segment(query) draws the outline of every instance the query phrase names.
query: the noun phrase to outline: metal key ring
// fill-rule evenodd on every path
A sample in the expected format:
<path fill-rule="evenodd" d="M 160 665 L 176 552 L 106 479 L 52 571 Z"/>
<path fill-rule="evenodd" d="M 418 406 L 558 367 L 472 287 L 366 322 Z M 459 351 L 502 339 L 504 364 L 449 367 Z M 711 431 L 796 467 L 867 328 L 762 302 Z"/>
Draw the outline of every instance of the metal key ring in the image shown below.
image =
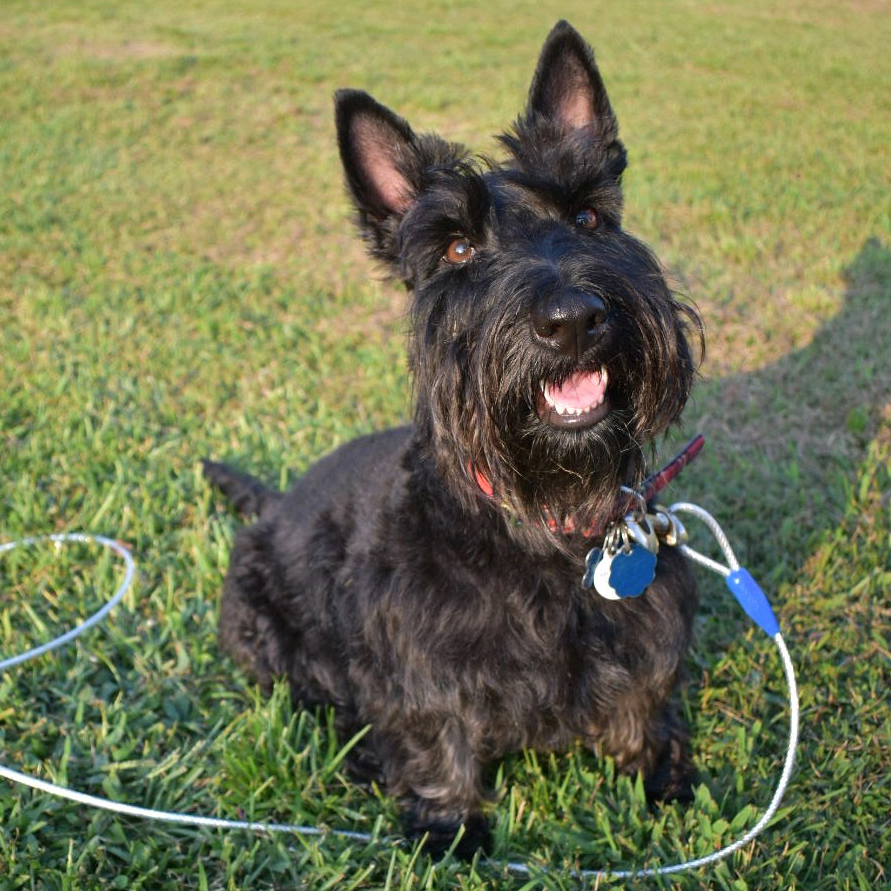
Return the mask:
<path fill-rule="evenodd" d="M 630 513 L 625 516 L 623 524 L 625 528 L 630 535 L 638 544 L 653 553 L 657 553 L 659 545 L 658 539 L 652 526 L 645 515 L 639 523 Z"/>
<path fill-rule="evenodd" d="M 638 490 L 623 485 L 620 486 L 620 490 L 631 496 L 636 500 L 638 506 L 636 510 L 633 512 L 635 516 L 645 517 L 647 513 L 647 503 L 642 493 Z"/>

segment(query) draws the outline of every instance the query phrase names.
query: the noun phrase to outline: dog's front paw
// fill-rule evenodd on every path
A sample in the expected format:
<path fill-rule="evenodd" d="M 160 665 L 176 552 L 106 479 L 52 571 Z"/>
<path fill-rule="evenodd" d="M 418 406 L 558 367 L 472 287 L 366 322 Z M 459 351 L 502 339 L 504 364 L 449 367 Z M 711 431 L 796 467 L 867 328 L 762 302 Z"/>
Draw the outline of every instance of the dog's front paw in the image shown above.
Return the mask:
<path fill-rule="evenodd" d="M 406 822 L 406 831 L 409 838 L 413 840 L 424 839 L 423 850 L 438 860 L 451 850 L 456 857 L 466 861 L 471 860 L 478 850 L 485 853 L 489 850 L 491 835 L 488 823 L 480 813 L 474 813 L 461 820 L 451 820 L 445 819 L 422 821 L 409 818 Z"/>
<path fill-rule="evenodd" d="M 678 733 L 669 738 L 655 770 L 645 779 L 644 786 L 648 801 L 652 803 L 659 801 L 667 802 L 676 801 L 682 804 L 687 804 L 693 801 L 694 797 L 693 787 L 696 780 L 696 773 L 688 752 L 685 735 Z"/>

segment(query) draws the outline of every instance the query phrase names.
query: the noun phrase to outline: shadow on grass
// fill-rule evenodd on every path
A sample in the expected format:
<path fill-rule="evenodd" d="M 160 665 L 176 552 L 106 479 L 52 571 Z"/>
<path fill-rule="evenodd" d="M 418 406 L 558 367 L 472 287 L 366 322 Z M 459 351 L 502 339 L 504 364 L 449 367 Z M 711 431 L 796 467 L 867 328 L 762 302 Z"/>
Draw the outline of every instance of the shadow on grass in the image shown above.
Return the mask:
<path fill-rule="evenodd" d="M 802 562 L 821 533 L 837 524 L 850 500 L 850 489 L 868 445 L 891 416 L 891 250 L 870 238 L 845 272 L 846 289 L 841 310 L 822 325 L 810 343 L 762 369 L 703 383 L 685 419 L 686 430 L 703 430 L 709 443 L 704 457 L 685 477 L 678 492 L 706 506 L 725 522 L 732 540 L 740 546 L 740 555 L 760 577 L 773 585 L 788 580 Z"/>

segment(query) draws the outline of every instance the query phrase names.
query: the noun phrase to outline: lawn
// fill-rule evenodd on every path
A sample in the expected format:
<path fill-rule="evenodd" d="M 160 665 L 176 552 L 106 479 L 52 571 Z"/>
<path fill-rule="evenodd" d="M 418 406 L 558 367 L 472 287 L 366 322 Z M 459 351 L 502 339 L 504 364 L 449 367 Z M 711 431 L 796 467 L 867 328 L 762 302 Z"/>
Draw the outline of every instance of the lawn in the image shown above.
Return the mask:
<path fill-rule="evenodd" d="M 891 12 L 870 0 L 750 0 L 744 4 L 681 0 L 452 3 L 435 9 L 366 3 L 83 0 L 3 0 L 0 10 L 0 542 L 32 534 L 85 529 L 128 542 L 139 565 L 138 580 L 106 624 L 62 651 L 0 675 L 0 763 L 96 794 L 159 808 L 230 817 L 314 823 L 375 833 L 372 844 L 178 828 L 95 812 L 4 783 L 0 787 L 0 889 L 479 889 L 576 888 L 571 867 L 654 865 L 713 851 L 756 822 L 779 774 L 787 724 L 781 669 L 773 648 L 712 578 L 702 577 L 703 598 L 683 701 L 701 781 L 694 805 L 647 810 L 638 785 L 582 749 L 555 756 L 519 754 L 497 768 L 491 814 L 497 844 L 491 862 L 437 864 L 392 840 L 399 827 L 393 802 L 342 775 L 329 713 L 292 713 L 284 687 L 267 700 L 216 648 L 217 601 L 237 519 L 200 478 L 200 457 L 226 458 L 282 486 L 330 448 L 358 434 L 402 422 L 409 416 L 403 295 L 365 258 L 351 226 L 334 144 L 331 95 L 338 86 L 364 87 L 423 130 L 434 129 L 486 152 L 523 103 L 540 44 L 556 19 L 566 17 L 594 44 L 629 153 L 625 223 L 657 249 L 681 293 L 697 304 L 706 322 L 708 350 L 693 401 L 659 450 L 667 457 L 695 431 L 706 433 L 707 453 L 674 483 L 669 498 L 701 502 L 724 523 L 744 562 L 772 596 L 800 675 L 803 730 L 796 771 L 778 818 L 757 841 L 719 866 L 672 879 L 610 883 L 612 887 L 829 890 L 891 888 L 889 663 L 891 440 Z M 47 546 L 0 556 L 0 658 L 41 642 L 99 607 L 121 576 L 119 564 L 85 544 L 59 551 Z M 525 879 L 505 872 L 506 859 L 553 867 Z"/>

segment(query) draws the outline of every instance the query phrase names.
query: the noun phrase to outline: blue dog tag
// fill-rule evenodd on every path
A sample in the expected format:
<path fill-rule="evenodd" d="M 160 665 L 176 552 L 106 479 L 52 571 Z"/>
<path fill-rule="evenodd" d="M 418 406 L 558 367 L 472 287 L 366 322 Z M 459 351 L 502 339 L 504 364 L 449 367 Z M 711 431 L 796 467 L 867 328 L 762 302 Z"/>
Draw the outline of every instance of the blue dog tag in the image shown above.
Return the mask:
<path fill-rule="evenodd" d="M 633 544 L 629 552 L 620 551 L 612 558 L 609 576 L 610 585 L 620 598 L 637 597 L 651 584 L 655 576 L 656 554 L 638 544 Z"/>
<path fill-rule="evenodd" d="M 652 582 L 655 576 L 656 554 L 634 542 L 628 551 L 621 549 L 614 553 L 602 552 L 593 568 L 586 572 L 584 582 L 590 577 L 594 588 L 598 594 L 606 599 L 615 600 L 638 597 Z"/>

